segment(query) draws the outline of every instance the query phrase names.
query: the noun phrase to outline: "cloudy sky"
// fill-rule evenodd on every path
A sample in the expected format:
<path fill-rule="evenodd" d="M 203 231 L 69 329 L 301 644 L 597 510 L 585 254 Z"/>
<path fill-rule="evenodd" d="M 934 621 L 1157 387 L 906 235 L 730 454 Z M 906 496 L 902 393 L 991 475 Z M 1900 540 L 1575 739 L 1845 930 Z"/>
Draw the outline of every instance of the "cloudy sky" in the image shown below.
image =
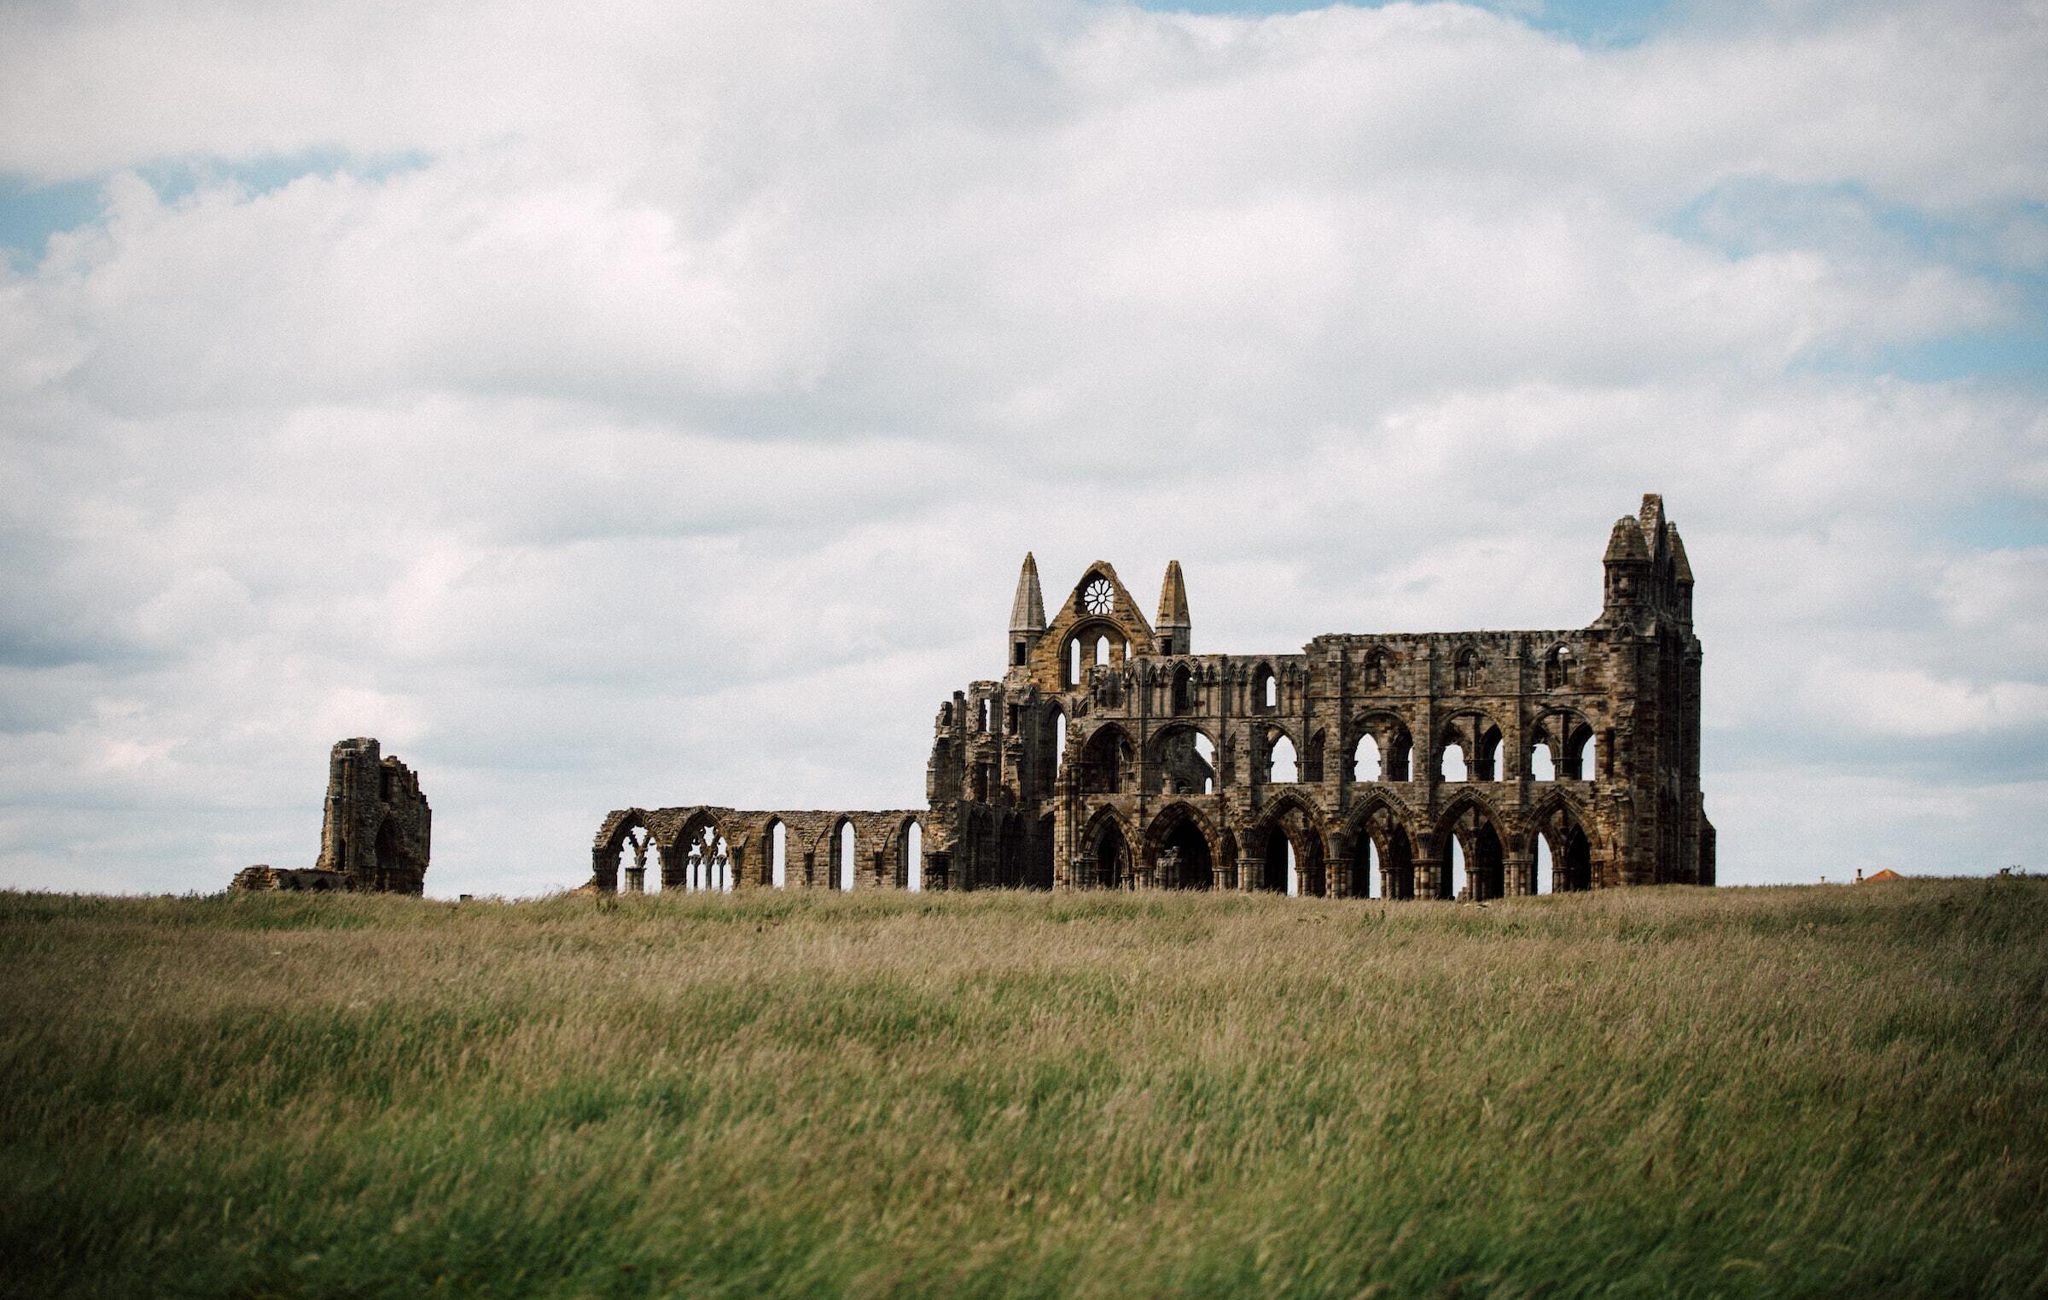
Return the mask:
<path fill-rule="evenodd" d="M 2048 5 L 2039 0 L 1196 7 L 1199 13 L 1081 0 L 417 5 L 13 0 L 0 27 L 0 886 L 111 891 L 215 890 L 245 864 L 311 865 L 331 742 L 369 733 L 420 770 L 437 817 L 429 893 L 531 893 L 581 883 L 602 813 L 632 803 L 887 807 L 919 803 L 932 714 L 951 689 L 1000 672 L 1016 566 L 1030 548 L 1055 589 L 1106 557 L 1148 603 L 1169 557 L 1185 564 L 1200 650 L 1293 650 L 1317 632 L 1580 626 L 1596 616 L 1607 527 L 1654 489 L 1688 538 L 1706 654 L 1705 786 L 1726 883 L 1808 881 L 1861 866 L 1960 873 L 2048 860 Z"/>

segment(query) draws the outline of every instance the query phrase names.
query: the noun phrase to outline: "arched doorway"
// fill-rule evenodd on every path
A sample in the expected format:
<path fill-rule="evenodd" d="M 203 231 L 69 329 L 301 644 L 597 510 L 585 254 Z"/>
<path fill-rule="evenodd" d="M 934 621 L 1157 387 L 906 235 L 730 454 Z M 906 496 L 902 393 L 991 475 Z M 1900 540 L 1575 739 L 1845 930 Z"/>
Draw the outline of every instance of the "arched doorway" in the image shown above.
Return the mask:
<path fill-rule="evenodd" d="M 1114 817 L 1104 816 L 1098 822 L 1090 842 L 1093 860 L 1093 879 L 1082 884 L 1106 889 L 1121 889 L 1130 881 L 1131 855 L 1127 839 Z"/>
<path fill-rule="evenodd" d="M 855 888 L 857 836 L 851 819 L 841 819 L 834 836 L 834 868 L 832 876 L 836 888 L 844 892 L 850 892 Z"/>
<path fill-rule="evenodd" d="M 1263 825 L 1264 843 L 1256 867 L 1255 887 L 1261 891 L 1321 896 L 1327 892 L 1321 834 L 1308 811 L 1292 798 L 1284 800 L 1269 813 Z"/>
<path fill-rule="evenodd" d="M 1505 897 L 1505 860 L 1504 845 L 1492 817 L 1482 805 L 1474 801 L 1455 808 L 1444 818 L 1438 840 L 1445 846 L 1446 896 L 1464 901 L 1485 901 Z"/>
<path fill-rule="evenodd" d="M 1589 891 L 1593 886 L 1590 841 L 1576 812 L 1568 803 L 1560 800 L 1544 810 L 1538 820 L 1535 839 L 1548 851 L 1551 892 L 1563 893 Z"/>
<path fill-rule="evenodd" d="M 899 858 L 896 874 L 898 887 L 914 892 L 921 891 L 923 887 L 922 852 L 923 833 L 920 822 L 914 817 L 906 820 L 899 832 Z"/>
<path fill-rule="evenodd" d="M 1214 853 L 1209 840 L 1196 816 L 1183 804 L 1159 814 L 1153 828 L 1154 856 L 1158 885 L 1170 889 L 1209 890 L 1215 888 L 1215 868 Z"/>

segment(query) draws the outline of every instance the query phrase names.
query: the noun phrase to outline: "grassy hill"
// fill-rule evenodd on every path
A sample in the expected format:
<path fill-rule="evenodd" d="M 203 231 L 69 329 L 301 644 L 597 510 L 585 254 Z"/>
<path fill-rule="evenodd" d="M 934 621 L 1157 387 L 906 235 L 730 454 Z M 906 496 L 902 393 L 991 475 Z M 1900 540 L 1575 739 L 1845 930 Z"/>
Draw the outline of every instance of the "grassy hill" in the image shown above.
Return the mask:
<path fill-rule="evenodd" d="M 392 898 L 264 896 L 131 900 L 0 894 L 0 1289 L 12 1294 L 643 1296 L 1639 1295 L 2048 1294 L 2048 885 L 2016 879 L 1742 891 L 1648 890 L 1470 906 L 1155 895 L 749 896 L 451 904 Z"/>

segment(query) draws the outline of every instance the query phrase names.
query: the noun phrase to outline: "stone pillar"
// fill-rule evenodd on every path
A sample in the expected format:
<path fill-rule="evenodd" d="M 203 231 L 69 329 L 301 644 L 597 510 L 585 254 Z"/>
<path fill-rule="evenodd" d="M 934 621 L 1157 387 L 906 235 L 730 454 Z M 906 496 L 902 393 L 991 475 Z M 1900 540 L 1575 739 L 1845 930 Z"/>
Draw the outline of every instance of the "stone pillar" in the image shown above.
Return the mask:
<path fill-rule="evenodd" d="M 1536 878 L 1533 852 L 1506 852 L 1504 856 L 1504 892 L 1507 897 L 1533 896 L 1536 892 Z"/>
<path fill-rule="evenodd" d="M 1247 857 L 1241 847 L 1237 853 L 1237 887 L 1240 893 L 1253 894 L 1259 892 L 1259 878 L 1266 870 L 1265 857 Z"/>
<path fill-rule="evenodd" d="M 645 867 L 648 844 L 648 838 L 644 832 L 637 837 L 628 835 L 627 844 L 633 852 L 633 866 L 626 870 L 626 892 L 637 894 L 644 893 Z"/>
<path fill-rule="evenodd" d="M 1413 857 L 1413 866 L 1415 885 L 1415 897 L 1420 900 L 1445 899 L 1445 864 L 1443 858 L 1433 851 L 1426 853 L 1418 850 Z"/>
<path fill-rule="evenodd" d="M 1353 858 L 1351 854 L 1339 856 L 1333 854 L 1326 861 L 1326 891 L 1328 896 L 1334 898 L 1350 898 L 1353 870 Z"/>

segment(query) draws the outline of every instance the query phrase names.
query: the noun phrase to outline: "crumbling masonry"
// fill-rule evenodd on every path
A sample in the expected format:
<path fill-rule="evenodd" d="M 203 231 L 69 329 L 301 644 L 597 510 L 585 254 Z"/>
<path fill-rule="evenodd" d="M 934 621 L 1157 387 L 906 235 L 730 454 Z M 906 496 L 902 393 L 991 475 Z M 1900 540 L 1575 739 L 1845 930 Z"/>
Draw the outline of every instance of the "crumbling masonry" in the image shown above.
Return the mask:
<path fill-rule="evenodd" d="M 415 774 L 395 756 L 383 756 L 375 738 L 356 738 L 336 743 L 331 752 L 319 858 L 312 869 L 277 869 L 261 864 L 239 871 L 230 886 L 232 890 L 346 891 L 421 894 L 430 856 L 431 812 Z"/>
<path fill-rule="evenodd" d="M 1701 645 L 1692 628 L 1693 578 L 1678 531 L 1651 494 L 1636 517 L 1617 520 L 1606 548 L 1602 613 L 1578 630 L 1319 636 L 1291 655 L 1197 654 L 1181 567 L 1168 564 L 1155 624 L 1148 623 L 1109 563 L 1093 563 L 1048 620 L 1034 560 L 1027 554 L 1011 613 L 1006 674 L 956 693 L 938 709 L 923 810 L 767 812 L 703 806 L 612 811 L 593 845 L 594 888 L 643 892 L 653 849 L 660 888 L 1161 888 L 1257 890 L 1391 899 L 1484 898 L 1647 884 L 1713 884 L 1715 844 L 1699 788 Z"/>

